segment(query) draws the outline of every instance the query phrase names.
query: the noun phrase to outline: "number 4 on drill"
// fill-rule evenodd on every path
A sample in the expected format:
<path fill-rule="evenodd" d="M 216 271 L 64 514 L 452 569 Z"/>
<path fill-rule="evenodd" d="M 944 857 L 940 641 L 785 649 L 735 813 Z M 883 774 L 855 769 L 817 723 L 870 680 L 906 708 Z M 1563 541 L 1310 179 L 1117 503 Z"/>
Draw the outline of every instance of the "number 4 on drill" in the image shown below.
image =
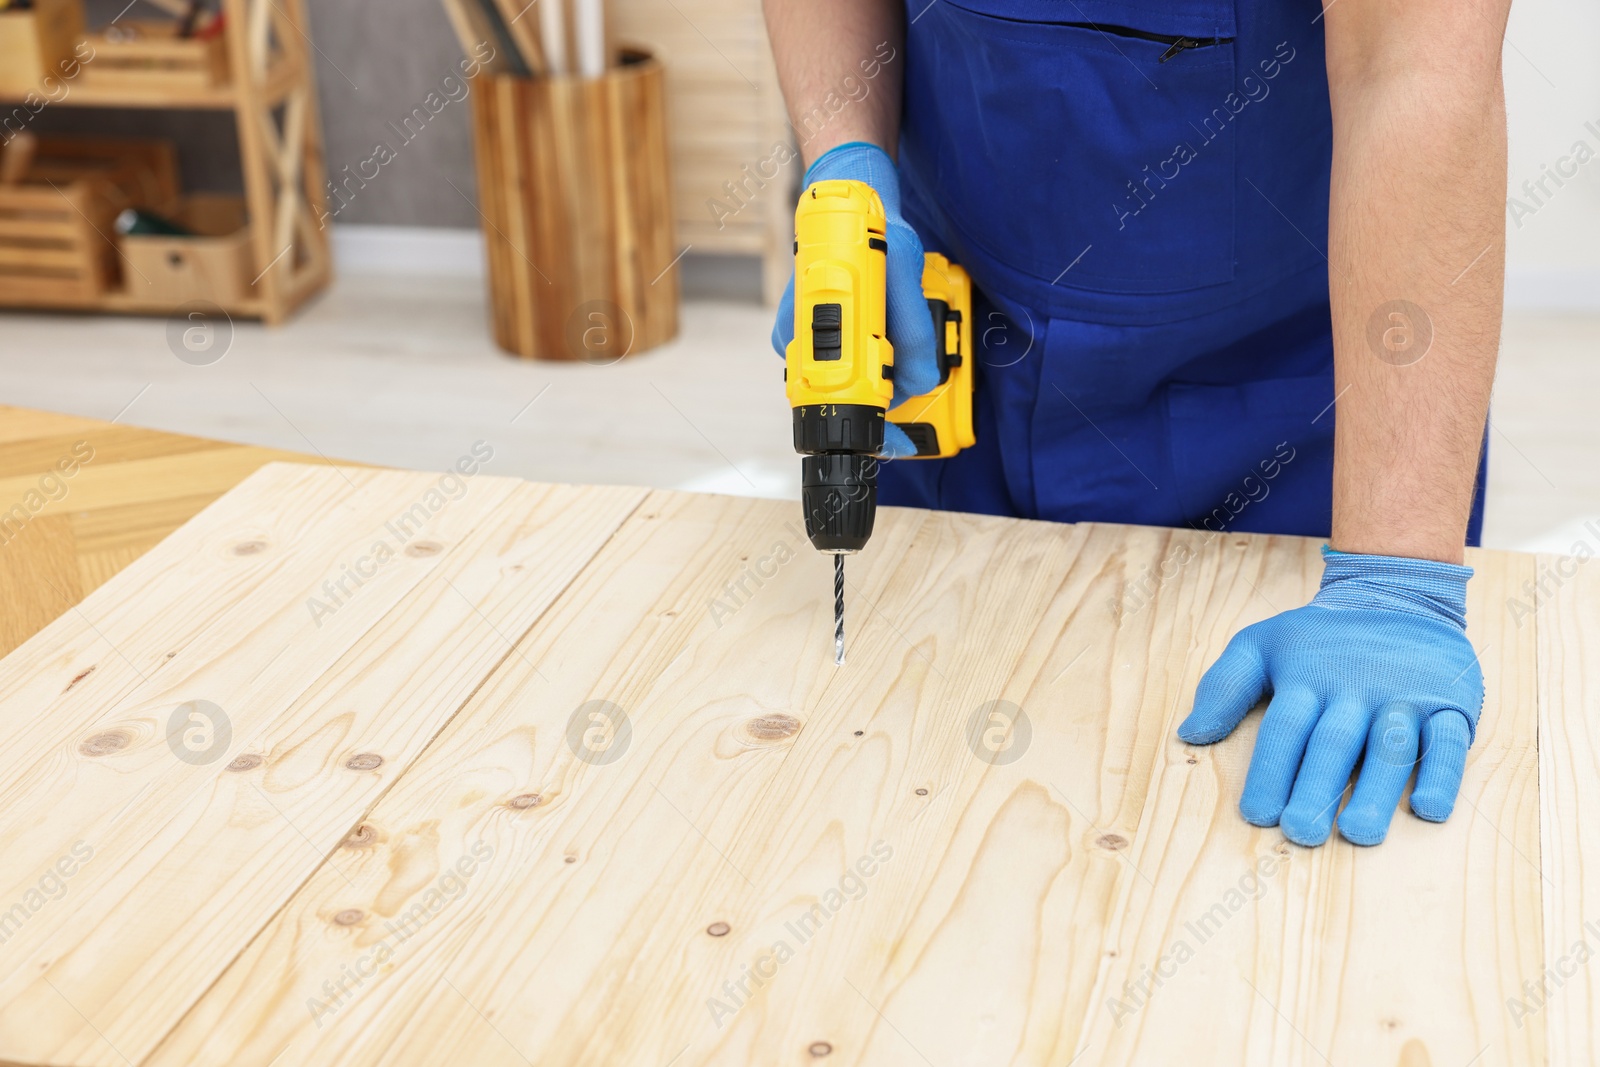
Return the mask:
<path fill-rule="evenodd" d="M 940 381 L 931 392 L 905 401 L 892 409 L 894 352 L 886 337 L 886 221 L 881 201 L 873 188 L 859 181 L 833 180 L 814 183 L 801 198 L 795 214 L 795 332 L 786 354 L 786 390 L 793 412 L 794 447 L 802 458 L 802 501 L 808 537 L 818 550 L 835 556 L 835 621 L 836 663 L 843 663 L 843 556 L 860 551 L 870 538 L 875 518 L 877 462 L 883 448 L 885 419 L 899 425 L 917 449 L 916 459 L 946 458 L 975 443 L 973 416 L 974 368 L 971 345 L 971 283 L 964 270 L 937 253 L 926 253 L 922 283 L 934 323 Z"/>

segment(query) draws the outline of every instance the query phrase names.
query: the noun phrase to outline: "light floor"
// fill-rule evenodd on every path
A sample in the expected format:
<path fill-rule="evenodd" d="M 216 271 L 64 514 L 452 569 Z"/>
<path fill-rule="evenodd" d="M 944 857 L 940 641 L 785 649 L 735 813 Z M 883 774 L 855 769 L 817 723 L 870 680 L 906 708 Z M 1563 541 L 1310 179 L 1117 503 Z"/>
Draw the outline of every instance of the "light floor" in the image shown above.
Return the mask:
<path fill-rule="evenodd" d="M 772 313 L 752 303 L 692 299 L 684 305 L 680 339 L 655 352 L 608 366 L 530 362 L 503 356 L 488 338 L 481 282 L 471 278 L 347 276 L 286 326 L 274 330 L 239 322 L 224 358 L 199 367 L 175 359 L 161 319 L 29 314 L 0 316 L 0 402 L 121 421 L 128 424 L 400 467 L 443 470 L 481 439 L 494 448 L 491 472 L 546 481 L 620 483 L 781 497 L 798 493 L 780 365 L 767 343 Z M 1600 537 L 1582 529 L 1586 520 L 1600 518 L 1600 315 L 1508 314 L 1494 412 L 1485 544 L 1494 547 L 1567 552 L 1581 536 L 1600 550 Z"/>

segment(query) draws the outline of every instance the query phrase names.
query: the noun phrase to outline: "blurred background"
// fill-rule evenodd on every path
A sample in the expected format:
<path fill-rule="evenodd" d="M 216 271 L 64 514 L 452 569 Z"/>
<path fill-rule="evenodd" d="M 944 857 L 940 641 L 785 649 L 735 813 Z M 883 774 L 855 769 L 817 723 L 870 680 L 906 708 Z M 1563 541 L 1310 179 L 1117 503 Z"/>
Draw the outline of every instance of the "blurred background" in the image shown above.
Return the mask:
<path fill-rule="evenodd" d="M 798 493 L 780 367 L 768 340 L 776 297 L 787 279 L 793 192 L 801 174 L 754 0 L 391 0 L 386 4 L 286 0 L 11 0 L 0 28 L 0 402 L 367 463 L 443 470 L 481 439 L 494 447 L 490 472 L 541 480 L 635 484 L 772 496 Z M 1568 552 L 1600 512 L 1600 419 L 1600 144 L 1600 5 L 1579 0 L 1518 0 L 1503 55 L 1510 121 L 1507 314 L 1492 422 L 1486 545 Z"/>

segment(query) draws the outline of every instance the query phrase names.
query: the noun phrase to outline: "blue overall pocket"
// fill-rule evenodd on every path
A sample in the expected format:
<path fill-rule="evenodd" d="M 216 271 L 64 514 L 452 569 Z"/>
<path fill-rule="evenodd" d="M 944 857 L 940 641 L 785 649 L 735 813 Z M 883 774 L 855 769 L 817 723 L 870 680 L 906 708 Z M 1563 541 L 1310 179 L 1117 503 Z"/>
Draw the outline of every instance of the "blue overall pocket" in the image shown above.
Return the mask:
<path fill-rule="evenodd" d="M 937 0 L 925 8 L 913 0 L 907 48 L 903 165 L 965 248 L 1026 281 L 1108 293 L 1143 294 L 1175 292 L 1225 283 L 1234 278 L 1235 118 L 1244 106 L 1235 90 L 1234 5 L 1222 0 L 1185 0 L 1162 4 L 1123 0 Z"/>

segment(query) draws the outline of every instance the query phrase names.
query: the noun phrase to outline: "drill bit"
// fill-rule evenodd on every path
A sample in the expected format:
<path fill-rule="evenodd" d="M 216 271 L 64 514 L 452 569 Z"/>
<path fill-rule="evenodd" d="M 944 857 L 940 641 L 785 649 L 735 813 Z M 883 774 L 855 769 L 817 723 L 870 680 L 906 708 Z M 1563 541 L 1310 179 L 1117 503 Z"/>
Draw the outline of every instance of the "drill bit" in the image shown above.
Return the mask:
<path fill-rule="evenodd" d="M 839 553 L 834 555 L 834 606 L 835 622 L 836 666 L 842 666 L 844 662 L 844 555 Z"/>

